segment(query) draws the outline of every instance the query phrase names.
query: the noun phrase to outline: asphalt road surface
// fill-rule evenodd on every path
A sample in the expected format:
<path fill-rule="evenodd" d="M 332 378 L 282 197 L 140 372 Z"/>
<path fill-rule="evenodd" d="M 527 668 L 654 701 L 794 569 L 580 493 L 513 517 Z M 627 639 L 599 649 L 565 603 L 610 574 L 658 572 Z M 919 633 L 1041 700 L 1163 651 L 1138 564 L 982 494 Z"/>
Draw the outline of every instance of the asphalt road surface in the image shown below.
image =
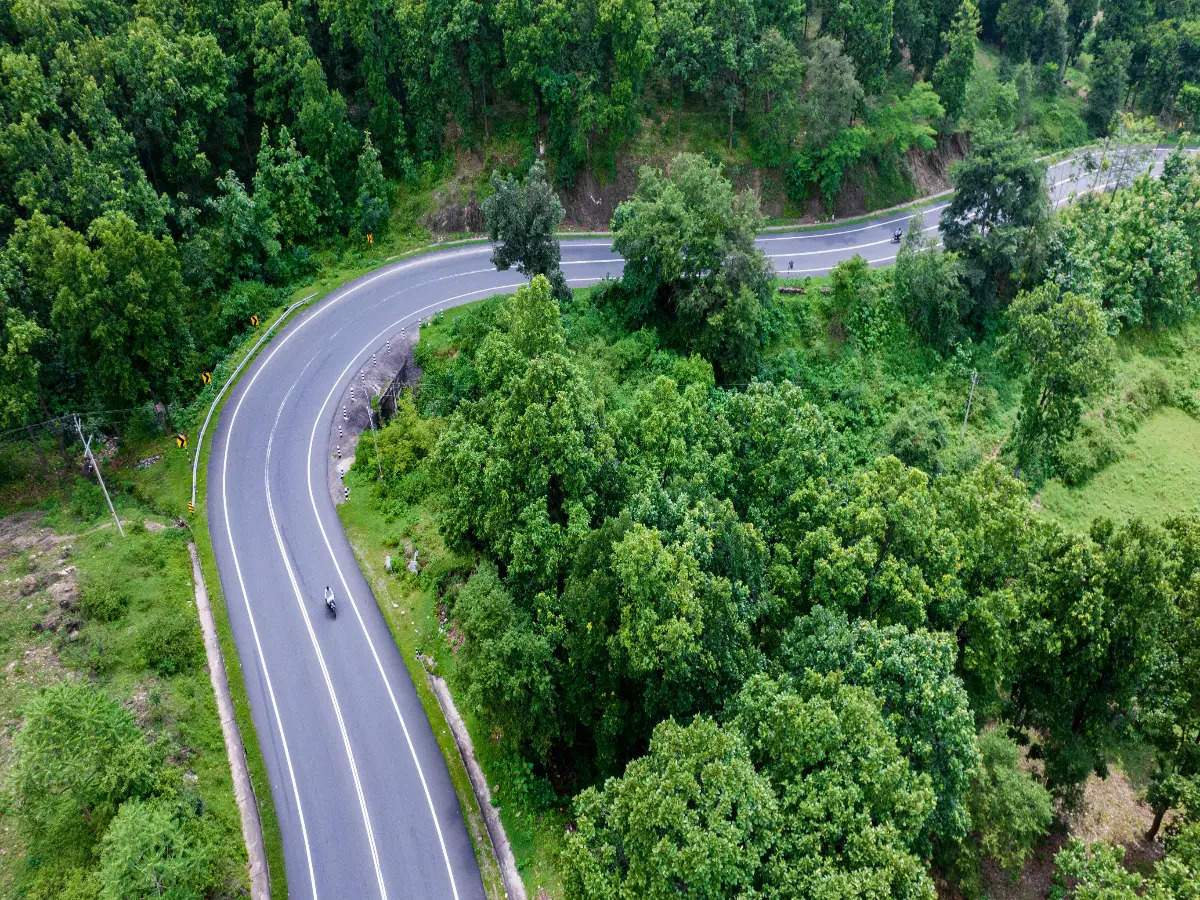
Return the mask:
<path fill-rule="evenodd" d="M 296 317 L 263 351 L 239 381 L 221 413 L 208 464 L 207 503 L 214 551 L 280 825 L 291 897 L 482 898 L 480 872 L 443 758 L 406 669 L 339 523 L 327 483 L 331 454 L 330 434 L 342 392 L 387 341 L 441 309 L 517 289 L 524 281 L 516 272 L 498 272 L 491 266 L 489 245 L 473 245 L 439 251 L 393 264 L 348 283 Z M 864 224 L 762 236 L 758 241 L 781 275 L 817 275 L 857 253 L 876 266 L 894 259 L 893 229 L 907 226 L 911 213 L 902 211 Z M 563 268 L 571 285 L 582 286 L 621 273 L 622 263 L 607 240 L 582 238 L 562 241 Z M 1049 170 L 1053 202 L 1062 203 L 1074 192 L 1095 188 L 1095 176 L 1062 162 Z M 924 208 L 925 228 L 933 233 L 945 200 Z M 334 588 L 339 614 L 331 619 L 322 601 L 326 584 Z"/>

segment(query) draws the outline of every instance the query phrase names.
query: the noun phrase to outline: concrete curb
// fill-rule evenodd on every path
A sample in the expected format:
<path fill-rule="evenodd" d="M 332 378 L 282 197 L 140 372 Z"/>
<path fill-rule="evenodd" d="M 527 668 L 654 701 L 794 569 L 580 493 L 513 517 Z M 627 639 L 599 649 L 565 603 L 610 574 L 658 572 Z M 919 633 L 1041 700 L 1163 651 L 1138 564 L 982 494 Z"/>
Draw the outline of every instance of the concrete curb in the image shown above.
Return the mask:
<path fill-rule="evenodd" d="M 216 626 L 204 581 L 196 545 L 189 540 L 187 547 L 192 561 L 195 597 L 198 610 L 210 679 L 215 696 L 231 773 L 234 795 L 239 811 L 248 860 L 247 864 L 250 880 L 250 894 L 253 900 L 270 900 L 270 881 L 260 818 L 246 760 L 246 754 L 234 713 L 227 677 L 218 640 Z"/>
<path fill-rule="evenodd" d="M 491 794 L 487 781 L 474 753 L 471 738 L 456 708 L 446 682 L 441 678 L 426 671 L 427 679 L 450 729 L 466 769 L 488 832 L 508 900 L 527 900 L 527 894 L 509 842 L 498 813 L 492 803 Z"/>

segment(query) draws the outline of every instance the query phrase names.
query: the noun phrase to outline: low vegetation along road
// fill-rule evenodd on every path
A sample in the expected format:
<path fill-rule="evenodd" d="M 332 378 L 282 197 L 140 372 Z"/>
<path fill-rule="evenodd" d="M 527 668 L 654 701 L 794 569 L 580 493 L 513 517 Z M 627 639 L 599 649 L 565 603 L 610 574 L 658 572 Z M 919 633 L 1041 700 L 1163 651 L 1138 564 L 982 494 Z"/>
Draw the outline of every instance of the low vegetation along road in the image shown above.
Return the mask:
<path fill-rule="evenodd" d="M 523 281 L 513 272 L 496 272 L 485 244 L 432 253 L 395 264 L 347 284 L 294 320 L 264 351 L 241 379 L 224 409 L 208 463 L 207 498 L 213 544 L 281 827 L 291 896 L 475 898 L 484 895 L 480 875 L 445 762 L 403 662 L 341 528 L 328 482 L 342 394 L 386 345 L 440 309 L 515 290 Z M 900 212 L 866 223 L 821 230 L 763 235 L 760 244 L 781 275 L 818 275 L 855 254 L 880 265 L 894 258 L 893 229 L 906 226 L 913 213 Z M 620 273 L 622 263 L 605 239 L 563 240 L 563 268 L 571 285 L 583 286 Z M 1062 162 L 1049 170 L 1054 203 L 1093 186 L 1094 177 Z M 327 614 L 322 597 L 327 584 L 336 592 L 337 619 Z M 944 203 L 925 207 L 925 227 L 933 232 Z"/>

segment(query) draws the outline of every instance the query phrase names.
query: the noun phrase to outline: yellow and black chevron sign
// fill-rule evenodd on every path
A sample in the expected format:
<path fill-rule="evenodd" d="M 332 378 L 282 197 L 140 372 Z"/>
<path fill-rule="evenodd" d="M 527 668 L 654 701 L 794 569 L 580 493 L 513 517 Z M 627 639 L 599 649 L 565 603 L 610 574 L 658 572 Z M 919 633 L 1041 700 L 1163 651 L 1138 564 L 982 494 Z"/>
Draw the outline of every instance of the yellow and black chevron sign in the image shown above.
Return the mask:
<path fill-rule="evenodd" d="M 212 377 L 210 372 L 206 371 L 202 373 L 201 379 L 203 384 L 207 385 L 212 381 Z"/>
<path fill-rule="evenodd" d="M 252 326 L 257 327 L 260 321 L 258 316 L 254 313 L 250 318 L 250 322 Z"/>
<path fill-rule="evenodd" d="M 182 449 L 187 447 L 187 433 L 181 432 L 174 437 L 178 448 Z"/>
<path fill-rule="evenodd" d="M 190 514 L 195 515 L 195 505 L 193 502 L 189 501 L 187 505 Z"/>

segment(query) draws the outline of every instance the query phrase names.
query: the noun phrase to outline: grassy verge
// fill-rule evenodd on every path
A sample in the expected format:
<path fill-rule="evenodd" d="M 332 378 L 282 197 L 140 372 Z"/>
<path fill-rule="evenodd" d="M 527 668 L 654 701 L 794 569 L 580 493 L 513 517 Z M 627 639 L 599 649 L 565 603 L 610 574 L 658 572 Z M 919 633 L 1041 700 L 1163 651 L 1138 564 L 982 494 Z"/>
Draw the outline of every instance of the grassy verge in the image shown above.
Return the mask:
<path fill-rule="evenodd" d="M 206 476 L 207 447 L 199 469 L 199 485 L 196 515 L 187 517 L 185 505 L 190 494 L 191 476 L 191 457 L 177 449 L 172 441 L 163 441 L 132 446 L 122 453 L 127 465 L 109 478 L 153 508 L 186 519 L 197 548 L 216 623 L 219 641 L 228 677 L 235 714 L 245 748 L 252 783 L 262 823 L 264 842 L 270 873 L 272 897 L 281 900 L 288 895 L 282 840 L 270 790 L 270 784 L 249 705 L 242 667 L 232 632 L 208 528 L 206 508 L 203 501 Z M 128 465 L 137 454 L 162 453 L 163 460 L 143 470 Z"/>
<path fill-rule="evenodd" d="M 52 682 L 83 678 L 122 702 L 165 756 L 172 781 L 177 778 L 185 791 L 195 791 L 213 830 L 220 896 L 238 896 L 246 890 L 245 852 L 218 715 L 200 648 L 199 628 L 177 641 L 163 638 L 165 622 L 191 608 L 191 564 L 186 548 L 187 534 L 126 493 L 116 491 L 114 501 L 127 534 L 119 537 L 98 488 L 82 480 L 74 488 L 5 521 L 7 552 L 0 556 L 0 751 L 0 773 L 13 763 L 9 751 L 24 705 Z M 0 895 L 15 897 L 38 891 L 43 869 L 55 863 L 27 858 L 14 811 L 0 804 Z M 95 611 L 101 596 L 112 599 L 104 616 Z"/>

